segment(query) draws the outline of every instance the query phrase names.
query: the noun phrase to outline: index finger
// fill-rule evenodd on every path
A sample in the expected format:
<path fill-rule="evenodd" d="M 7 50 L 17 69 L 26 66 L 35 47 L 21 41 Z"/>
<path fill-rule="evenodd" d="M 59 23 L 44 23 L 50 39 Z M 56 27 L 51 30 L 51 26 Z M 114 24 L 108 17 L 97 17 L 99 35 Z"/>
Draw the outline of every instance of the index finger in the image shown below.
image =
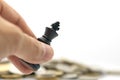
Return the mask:
<path fill-rule="evenodd" d="M 33 37 L 35 37 L 35 35 L 33 33 L 27 25 L 21 16 L 12 8 L 5 2 L 2 0 L 0 0 L 0 16 L 1 16 L 5 19 L 16 25 L 22 29 L 22 31 L 29 35 Z"/>

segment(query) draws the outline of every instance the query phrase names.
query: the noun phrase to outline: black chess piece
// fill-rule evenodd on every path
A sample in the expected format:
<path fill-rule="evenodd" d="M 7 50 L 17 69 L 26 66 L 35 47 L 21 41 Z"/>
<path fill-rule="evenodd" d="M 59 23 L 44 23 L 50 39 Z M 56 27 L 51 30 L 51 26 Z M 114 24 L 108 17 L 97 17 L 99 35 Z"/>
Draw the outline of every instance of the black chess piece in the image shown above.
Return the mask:
<path fill-rule="evenodd" d="M 59 30 L 59 24 L 61 23 L 57 22 L 55 23 L 54 23 L 50 26 L 52 26 L 52 28 L 46 27 L 46 29 L 44 35 L 40 38 L 38 38 L 38 40 L 49 45 L 50 45 L 50 43 L 52 40 L 53 39 L 58 36 L 57 32 L 55 32 Z M 26 63 L 27 66 L 32 67 L 30 68 L 34 71 L 37 71 L 40 67 L 40 65 L 38 64 L 32 64 L 27 62 L 23 60 L 22 61 Z"/>

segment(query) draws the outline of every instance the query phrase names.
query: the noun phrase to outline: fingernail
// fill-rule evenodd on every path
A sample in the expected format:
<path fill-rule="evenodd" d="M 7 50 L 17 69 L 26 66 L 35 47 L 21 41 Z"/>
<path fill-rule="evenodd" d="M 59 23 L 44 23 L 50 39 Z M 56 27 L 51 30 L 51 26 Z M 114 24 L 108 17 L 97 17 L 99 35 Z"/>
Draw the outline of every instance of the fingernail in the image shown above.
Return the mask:
<path fill-rule="evenodd" d="M 42 58 L 42 61 L 45 62 L 49 60 L 53 57 L 53 50 L 49 45 L 42 43 L 44 50 L 44 54 Z"/>

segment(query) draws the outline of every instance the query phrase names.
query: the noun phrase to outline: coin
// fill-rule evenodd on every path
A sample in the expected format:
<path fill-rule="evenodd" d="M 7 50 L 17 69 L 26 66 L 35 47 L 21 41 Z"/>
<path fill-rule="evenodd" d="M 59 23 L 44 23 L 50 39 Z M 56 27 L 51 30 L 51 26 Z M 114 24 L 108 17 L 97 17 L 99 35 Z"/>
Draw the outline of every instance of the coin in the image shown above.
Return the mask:
<path fill-rule="evenodd" d="M 62 71 L 54 70 L 49 70 L 45 72 L 48 74 L 54 74 L 56 76 L 62 76 L 64 73 Z"/>
<path fill-rule="evenodd" d="M 61 77 L 64 79 L 77 79 L 78 77 L 78 75 L 76 74 L 66 74 Z"/>
<path fill-rule="evenodd" d="M 57 70 L 60 70 L 66 73 L 72 72 L 74 71 L 69 69 L 71 69 L 71 66 L 69 66 L 66 64 L 57 64 L 56 67 Z"/>
<path fill-rule="evenodd" d="M 0 77 L 4 79 L 13 79 L 22 78 L 22 76 L 17 74 L 1 74 Z"/>
<path fill-rule="evenodd" d="M 58 80 L 58 78 L 54 75 L 56 74 L 47 73 L 45 74 L 37 75 L 36 78 L 38 80 Z"/>
<path fill-rule="evenodd" d="M 2 61 L 4 62 L 0 62 L 0 73 L 3 72 L 7 72 L 9 69 L 9 64 L 10 66 L 9 61 Z"/>
<path fill-rule="evenodd" d="M 88 76 L 81 76 L 80 75 L 79 80 L 98 80 L 99 78 L 98 77 Z"/>
<path fill-rule="evenodd" d="M 116 75 L 120 76 L 120 70 L 111 70 L 107 71 L 103 71 L 108 75 Z"/>
<path fill-rule="evenodd" d="M 56 77 L 44 77 L 40 76 L 42 77 L 38 77 L 35 79 L 40 80 L 58 80 L 58 78 Z"/>

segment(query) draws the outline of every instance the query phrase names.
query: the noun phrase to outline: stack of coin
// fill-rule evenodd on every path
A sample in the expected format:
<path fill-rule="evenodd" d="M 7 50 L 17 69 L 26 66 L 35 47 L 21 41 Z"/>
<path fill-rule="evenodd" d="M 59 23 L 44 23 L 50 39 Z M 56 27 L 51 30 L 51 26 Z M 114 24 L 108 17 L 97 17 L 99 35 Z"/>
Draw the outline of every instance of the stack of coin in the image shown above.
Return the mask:
<path fill-rule="evenodd" d="M 73 61 L 60 59 L 61 60 L 53 60 L 47 63 L 43 64 L 42 64 L 40 69 L 34 73 L 27 75 L 22 74 L 18 74 L 18 72 L 15 72 L 11 70 L 9 70 L 9 65 L 10 67 L 9 62 L 1 62 L 0 65 L 0 79 L 5 80 L 97 80 L 104 75 L 107 74 L 112 75 L 110 74 L 114 75 L 113 74 L 119 75 L 120 73 L 120 71 L 104 71 L 100 69 L 96 69 L 95 67 L 91 67 L 86 65 L 74 62 Z M 10 69 L 14 69 L 13 67 L 11 68 Z"/>
<path fill-rule="evenodd" d="M 92 79 L 94 78 L 95 79 L 99 78 L 102 74 L 103 76 L 103 72 L 100 70 L 95 70 L 86 65 L 81 64 L 74 62 L 73 62 L 69 60 L 53 60 L 47 63 L 42 65 L 42 67 L 44 67 L 46 71 L 45 75 L 46 74 L 49 73 L 53 74 L 63 80 L 64 79 L 69 80 L 74 79 L 72 80 L 83 79 L 87 79 L 88 77 Z M 58 74 L 59 72 L 59 76 Z"/>

